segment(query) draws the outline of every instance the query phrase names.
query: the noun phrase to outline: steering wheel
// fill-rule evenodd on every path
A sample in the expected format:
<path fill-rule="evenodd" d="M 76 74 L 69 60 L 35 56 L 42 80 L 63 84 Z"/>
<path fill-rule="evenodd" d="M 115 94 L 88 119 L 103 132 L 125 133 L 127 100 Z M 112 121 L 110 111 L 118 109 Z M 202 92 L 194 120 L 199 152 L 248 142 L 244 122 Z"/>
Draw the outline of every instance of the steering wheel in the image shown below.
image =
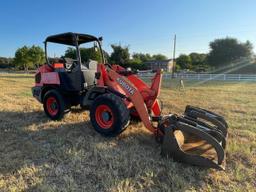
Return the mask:
<path fill-rule="evenodd" d="M 77 60 L 71 59 L 73 58 L 61 57 L 62 60 L 63 58 L 64 66 L 65 68 L 70 71 L 77 65 Z"/>
<path fill-rule="evenodd" d="M 112 68 L 111 64 L 107 63 L 104 64 L 104 65 L 111 69 L 112 69 Z"/>
<path fill-rule="evenodd" d="M 119 71 L 116 71 L 120 74 L 126 76 L 133 75 L 139 73 L 137 71 L 127 70 L 123 70 Z"/>

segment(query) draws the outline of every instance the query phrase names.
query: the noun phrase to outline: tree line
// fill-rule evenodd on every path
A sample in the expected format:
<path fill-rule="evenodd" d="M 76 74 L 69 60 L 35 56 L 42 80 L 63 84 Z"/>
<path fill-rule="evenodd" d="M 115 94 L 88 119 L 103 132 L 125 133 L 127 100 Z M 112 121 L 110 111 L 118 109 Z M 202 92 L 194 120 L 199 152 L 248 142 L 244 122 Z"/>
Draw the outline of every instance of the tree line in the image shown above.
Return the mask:
<path fill-rule="evenodd" d="M 110 63 L 118 64 L 125 67 L 130 67 L 136 69 L 147 69 L 145 62 L 151 60 L 165 60 L 168 58 L 164 55 L 160 54 L 153 55 L 140 53 L 136 53 L 130 54 L 128 46 L 115 45 L 111 45 L 113 51 L 110 55 L 105 51 L 103 51 L 104 56 L 107 62 Z M 86 62 L 90 59 L 95 60 L 99 62 L 101 61 L 101 57 L 100 53 L 93 48 L 80 48 L 81 59 L 82 63 Z M 71 58 L 76 59 L 76 51 L 75 49 L 70 47 L 66 51 L 64 56 L 67 57 Z"/>
<path fill-rule="evenodd" d="M 228 38 L 216 39 L 209 43 L 210 50 L 208 54 L 202 53 L 198 53 L 194 52 L 189 54 L 180 54 L 178 58 L 176 58 L 176 69 L 181 70 L 185 69 L 195 71 L 206 71 L 210 69 L 222 67 L 231 63 L 241 58 L 247 57 L 251 57 L 253 54 L 253 46 L 249 41 L 241 42 L 234 38 Z M 125 67 L 130 67 L 134 69 L 149 69 L 145 62 L 155 60 L 166 60 L 168 59 L 165 55 L 161 54 L 157 54 L 153 55 L 146 53 L 135 53 L 131 54 L 128 46 L 115 45 L 111 45 L 112 51 L 109 55 L 106 51 L 103 51 L 105 58 L 108 63 L 115 63 Z M 39 65 L 45 63 L 45 57 L 43 49 L 41 47 L 33 45 L 32 47 L 24 46 L 16 50 L 14 58 L 10 58 L 0 57 L 0 68 L 7 68 L 14 67 L 17 69 L 25 70 L 34 69 Z M 86 62 L 90 59 L 94 60 L 101 61 L 101 56 L 99 52 L 93 48 L 80 48 L 82 62 Z M 63 56 L 75 59 L 76 57 L 76 52 L 74 48 L 68 47 Z"/>
<path fill-rule="evenodd" d="M 216 39 L 213 41 L 209 43 L 210 50 L 208 54 L 191 53 L 187 55 L 186 54 L 182 54 L 178 57 L 176 61 L 178 68 L 184 69 L 188 69 L 196 71 L 200 71 L 203 70 L 205 71 L 211 69 L 216 69 L 229 65 L 238 60 L 242 58 L 249 58 L 253 56 L 253 46 L 251 42 L 247 41 L 245 43 L 241 42 L 234 38 L 230 38 L 229 37 L 221 39 Z"/>
<path fill-rule="evenodd" d="M 24 46 L 20 48 L 17 49 L 15 53 L 15 57 L 13 58 L 0 57 L 0 68 L 14 68 L 18 70 L 23 70 L 27 71 L 30 69 L 34 69 L 39 65 L 44 63 L 45 61 L 45 57 L 43 49 L 41 47 L 33 45 L 34 46 L 28 47 L 30 46 Z"/>

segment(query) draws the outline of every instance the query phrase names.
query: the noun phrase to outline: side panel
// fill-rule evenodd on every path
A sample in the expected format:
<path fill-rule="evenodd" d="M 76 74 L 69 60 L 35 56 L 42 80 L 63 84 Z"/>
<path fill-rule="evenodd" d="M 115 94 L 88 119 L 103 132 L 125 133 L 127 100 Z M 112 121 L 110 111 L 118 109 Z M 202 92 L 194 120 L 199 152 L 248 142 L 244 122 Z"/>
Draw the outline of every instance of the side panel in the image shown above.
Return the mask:
<path fill-rule="evenodd" d="M 60 88 L 65 91 L 81 91 L 82 89 L 82 82 L 84 82 L 82 78 L 82 74 L 81 71 L 78 71 L 74 72 L 70 72 L 72 73 L 66 72 L 59 72 L 58 75 L 60 79 Z"/>
<path fill-rule="evenodd" d="M 47 72 L 41 73 L 43 72 L 38 72 L 36 75 L 36 80 L 37 78 L 35 85 L 36 86 L 41 86 L 50 84 L 54 85 L 58 85 L 60 84 L 60 80 L 57 72 Z"/>
<path fill-rule="evenodd" d="M 45 73 L 42 73 L 41 76 L 41 83 L 44 84 L 55 84 L 59 85 L 60 84 L 60 80 L 57 72 L 49 72 Z"/>

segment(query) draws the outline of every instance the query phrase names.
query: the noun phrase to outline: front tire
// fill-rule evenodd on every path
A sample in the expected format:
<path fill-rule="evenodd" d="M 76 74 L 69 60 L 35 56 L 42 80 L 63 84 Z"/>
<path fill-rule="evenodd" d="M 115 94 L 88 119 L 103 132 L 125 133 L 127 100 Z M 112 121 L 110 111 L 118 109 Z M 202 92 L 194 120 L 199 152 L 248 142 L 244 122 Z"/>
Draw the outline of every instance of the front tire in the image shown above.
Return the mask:
<path fill-rule="evenodd" d="M 65 102 L 63 98 L 60 93 L 56 90 L 49 90 L 45 95 L 43 100 L 43 104 L 44 110 L 46 114 L 50 119 L 55 120 L 59 120 L 63 118 L 65 111 Z"/>
<path fill-rule="evenodd" d="M 129 112 L 129 111 L 124 103 L 121 98 L 113 94 L 105 94 L 98 96 L 93 103 L 90 109 L 90 116 L 91 122 L 95 130 L 101 134 L 105 136 L 115 136 L 121 133 L 128 126 L 130 117 Z"/>

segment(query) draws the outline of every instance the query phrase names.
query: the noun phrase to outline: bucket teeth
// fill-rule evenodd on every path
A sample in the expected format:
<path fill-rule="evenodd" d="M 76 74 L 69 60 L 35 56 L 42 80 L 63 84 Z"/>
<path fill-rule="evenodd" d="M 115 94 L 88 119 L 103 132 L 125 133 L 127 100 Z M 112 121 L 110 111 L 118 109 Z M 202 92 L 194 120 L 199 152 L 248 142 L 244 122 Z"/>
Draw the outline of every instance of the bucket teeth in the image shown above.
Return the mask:
<path fill-rule="evenodd" d="M 226 121 L 222 117 L 217 115 L 206 110 L 202 112 L 197 109 L 193 111 L 196 111 L 197 111 L 197 116 L 193 116 L 191 114 L 192 109 L 187 107 L 186 111 L 184 116 L 169 115 L 162 124 L 169 125 L 164 127 L 164 132 L 161 155 L 166 156 L 174 157 L 172 158 L 177 161 L 199 166 L 204 167 L 214 168 L 223 170 L 225 167 L 225 157 L 226 137 L 227 133 L 221 129 L 223 128 L 227 131 Z M 205 116 L 207 116 L 207 120 L 213 124 L 210 125 L 201 119 L 206 119 Z M 210 119 L 209 112 L 215 120 Z M 224 121 L 217 120 L 221 117 Z M 218 127 L 219 125 L 223 125 L 222 128 Z M 200 112 L 200 119 L 198 117 Z M 192 113 L 194 115 L 195 115 L 195 112 Z"/>

